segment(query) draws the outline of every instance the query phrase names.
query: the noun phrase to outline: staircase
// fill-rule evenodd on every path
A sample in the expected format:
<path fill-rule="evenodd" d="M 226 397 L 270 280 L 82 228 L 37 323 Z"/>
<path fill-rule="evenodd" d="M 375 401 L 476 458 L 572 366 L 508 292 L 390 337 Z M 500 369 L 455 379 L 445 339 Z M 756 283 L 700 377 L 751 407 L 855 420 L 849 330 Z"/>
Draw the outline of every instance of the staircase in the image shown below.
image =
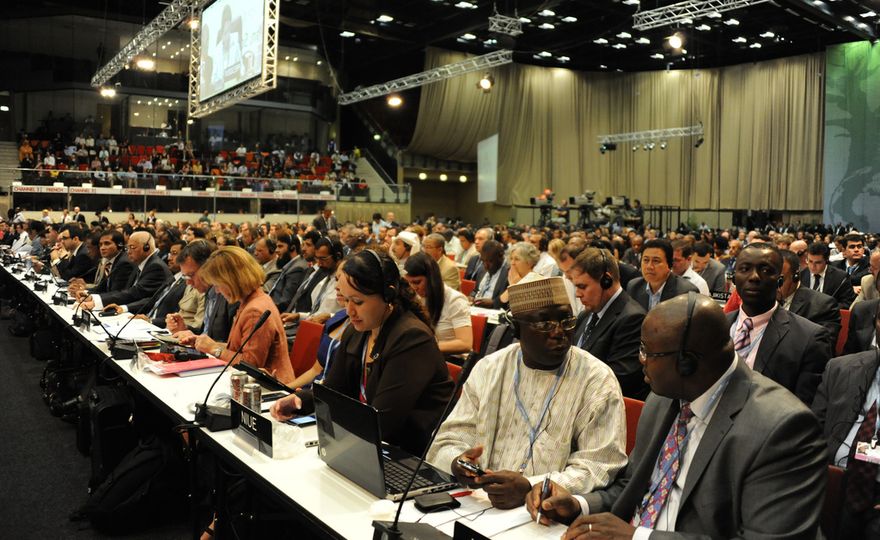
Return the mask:
<path fill-rule="evenodd" d="M 0 215 L 5 216 L 11 202 L 11 188 L 12 182 L 19 179 L 20 175 L 17 171 L 10 170 L 19 166 L 18 155 L 18 145 L 14 142 L 0 141 L 0 191 L 9 195 L 0 197 Z"/>
<path fill-rule="evenodd" d="M 370 201 L 379 202 L 384 198 L 385 202 L 393 203 L 395 202 L 408 203 L 408 196 L 406 192 L 401 190 L 399 202 L 396 193 L 401 187 L 386 173 L 377 169 L 365 155 L 357 161 L 357 176 L 368 184 L 370 191 Z"/>

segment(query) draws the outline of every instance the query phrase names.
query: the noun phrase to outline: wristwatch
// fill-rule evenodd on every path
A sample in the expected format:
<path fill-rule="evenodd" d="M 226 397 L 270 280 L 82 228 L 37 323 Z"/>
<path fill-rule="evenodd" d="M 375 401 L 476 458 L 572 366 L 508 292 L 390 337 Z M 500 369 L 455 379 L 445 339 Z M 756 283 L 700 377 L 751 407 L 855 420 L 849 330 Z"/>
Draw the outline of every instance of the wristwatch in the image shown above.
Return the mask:
<path fill-rule="evenodd" d="M 222 345 L 218 345 L 217 347 L 212 350 L 212 355 L 217 358 L 220 358 L 224 348 Z"/>

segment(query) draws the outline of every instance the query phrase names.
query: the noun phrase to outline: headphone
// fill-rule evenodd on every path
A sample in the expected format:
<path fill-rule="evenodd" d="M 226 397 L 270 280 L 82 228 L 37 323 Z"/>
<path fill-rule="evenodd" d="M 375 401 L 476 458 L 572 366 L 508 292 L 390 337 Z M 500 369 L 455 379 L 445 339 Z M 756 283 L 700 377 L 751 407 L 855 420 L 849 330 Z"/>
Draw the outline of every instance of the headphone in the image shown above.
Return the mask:
<path fill-rule="evenodd" d="M 688 291 L 688 298 L 686 324 L 683 333 L 677 360 L 677 370 L 680 376 L 685 377 L 691 376 L 697 371 L 699 358 L 703 355 L 695 352 L 686 350 L 686 346 L 689 333 L 697 296 L 693 291 Z"/>
<path fill-rule="evenodd" d="M 148 242 L 143 244 L 143 250 L 145 253 L 149 251 L 149 244 Z"/>
<path fill-rule="evenodd" d="M 520 329 L 517 321 L 513 317 L 509 310 L 503 310 L 499 315 L 499 322 L 508 325 L 511 331 L 514 338 L 518 340 L 520 337 Z"/>
<path fill-rule="evenodd" d="M 604 290 L 607 290 L 611 288 L 613 284 L 613 279 L 609 272 L 608 261 L 603 249 L 599 248 L 600 253 L 602 257 L 603 270 L 603 274 L 599 280 L 600 287 Z"/>
<path fill-rule="evenodd" d="M 379 255 L 373 250 L 368 249 L 363 251 L 370 253 L 374 257 L 378 264 L 379 268 L 380 277 L 382 284 L 382 289 L 381 294 L 384 301 L 388 304 L 392 303 L 397 298 L 397 291 L 394 284 L 387 282 L 383 264 Z"/>

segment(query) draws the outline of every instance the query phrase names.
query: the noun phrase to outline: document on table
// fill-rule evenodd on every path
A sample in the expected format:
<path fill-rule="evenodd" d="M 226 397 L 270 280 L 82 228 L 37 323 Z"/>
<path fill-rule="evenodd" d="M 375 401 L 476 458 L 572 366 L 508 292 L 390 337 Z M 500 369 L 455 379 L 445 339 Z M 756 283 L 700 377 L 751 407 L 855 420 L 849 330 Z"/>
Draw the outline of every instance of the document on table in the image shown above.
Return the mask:
<path fill-rule="evenodd" d="M 154 325 L 141 319 L 135 319 L 130 322 L 119 337 L 120 340 L 143 341 L 154 341 L 155 339 L 149 333 L 149 331 L 158 329 Z M 116 336 L 128 320 L 123 320 L 108 322 L 102 322 L 102 325 L 110 335 Z M 106 340 L 106 334 L 102 340 Z"/>

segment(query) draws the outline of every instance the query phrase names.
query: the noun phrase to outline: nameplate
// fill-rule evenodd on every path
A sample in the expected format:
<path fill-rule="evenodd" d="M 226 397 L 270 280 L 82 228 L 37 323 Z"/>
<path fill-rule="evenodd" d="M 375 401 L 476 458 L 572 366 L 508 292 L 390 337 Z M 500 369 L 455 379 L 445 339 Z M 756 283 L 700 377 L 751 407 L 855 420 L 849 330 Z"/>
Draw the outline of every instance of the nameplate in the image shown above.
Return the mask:
<path fill-rule="evenodd" d="M 727 292 L 714 291 L 712 292 L 711 293 L 711 297 L 715 300 L 724 301 L 724 302 L 728 301 L 731 295 L 731 293 Z"/>
<path fill-rule="evenodd" d="M 231 406 L 232 426 L 236 433 L 242 435 L 243 439 L 269 457 L 273 457 L 272 436 L 272 422 L 268 419 L 250 409 L 245 407 L 235 400 L 230 401 Z"/>

